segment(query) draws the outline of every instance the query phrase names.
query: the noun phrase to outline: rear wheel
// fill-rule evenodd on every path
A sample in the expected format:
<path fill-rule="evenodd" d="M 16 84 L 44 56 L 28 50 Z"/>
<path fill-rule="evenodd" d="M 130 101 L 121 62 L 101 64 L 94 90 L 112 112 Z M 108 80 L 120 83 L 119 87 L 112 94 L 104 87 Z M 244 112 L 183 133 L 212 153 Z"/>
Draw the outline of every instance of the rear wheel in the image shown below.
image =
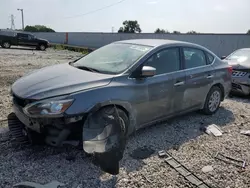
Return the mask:
<path fill-rule="evenodd" d="M 211 115 L 217 112 L 219 108 L 221 102 L 222 96 L 222 92 L 220 88 L 216 86 L 213 86 L 210 90 L 207 96 L 204 107 L 202 110 L 203 113 L 209 115 Z"/>
<path fill-rule="evenodd" d="M 10 48 L 11 46 L 10 42 L 6 41 L 4 42 L 3 42 L 1 46 L 4 48 Z"/>

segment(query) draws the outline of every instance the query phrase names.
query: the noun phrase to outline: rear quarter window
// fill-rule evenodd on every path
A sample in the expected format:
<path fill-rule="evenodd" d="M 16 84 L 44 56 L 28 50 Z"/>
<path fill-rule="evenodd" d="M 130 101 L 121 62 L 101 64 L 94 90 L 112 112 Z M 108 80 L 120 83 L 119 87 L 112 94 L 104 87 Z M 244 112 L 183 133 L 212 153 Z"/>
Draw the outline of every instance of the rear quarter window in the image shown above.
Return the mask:
<path fill-rule="evenodd" d="M 211 54 L 207 52 L 206 51 L 207 60 L 207 64 L 212 64 L 213 60 L 214 62 L 215 57 Z"/>

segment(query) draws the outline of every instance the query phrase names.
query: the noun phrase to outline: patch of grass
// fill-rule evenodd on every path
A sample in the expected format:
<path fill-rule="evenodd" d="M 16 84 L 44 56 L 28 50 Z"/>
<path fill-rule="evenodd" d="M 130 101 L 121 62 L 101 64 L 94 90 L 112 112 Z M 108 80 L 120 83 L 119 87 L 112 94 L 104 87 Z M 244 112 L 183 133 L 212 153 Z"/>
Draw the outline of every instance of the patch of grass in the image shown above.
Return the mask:
<path fill-rule="evenodd" d="M 65 49 L 63 45 L 57 44 L 55 45 L 52 46 L 52 47 L 57 50 L 64 50 Z"/>
<path fill-rule="evenodd" d="M 83 54 L 87 54 L 91 52 L 92 51 L 94 50 L 86 48 L 80 47 L 72 46 L 60 44 L 53 44 L 52 47 L 53 48 L 57 50 L 66 50 L 78 52 Z"/>

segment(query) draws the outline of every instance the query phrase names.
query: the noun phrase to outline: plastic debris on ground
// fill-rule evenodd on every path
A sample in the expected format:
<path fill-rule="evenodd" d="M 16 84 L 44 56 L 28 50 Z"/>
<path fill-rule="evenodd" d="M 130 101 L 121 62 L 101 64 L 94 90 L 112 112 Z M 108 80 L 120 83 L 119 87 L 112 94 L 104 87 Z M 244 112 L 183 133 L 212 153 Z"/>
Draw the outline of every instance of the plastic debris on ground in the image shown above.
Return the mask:
<path fill-rule="evenodd" d="M 250 136 L 250 130 L 241 130 L 240 133 L 241 134 L 248 136 Z"/>
<path fill-rule="evenodd" d="M 210 135 L 212 134 L 213 135 L 217 137 L 222 136 L 222 132 L 220 128 L 216 125 L 214 124 L 212 124 L 207 127 L 206 128 L 205 132 Z"/>
<path fill-rule="evenodd" d="M 202 172 L 207 173 L 213 171 L 213 167 L 211 166 L 205 166 L 202 168 Z"/>

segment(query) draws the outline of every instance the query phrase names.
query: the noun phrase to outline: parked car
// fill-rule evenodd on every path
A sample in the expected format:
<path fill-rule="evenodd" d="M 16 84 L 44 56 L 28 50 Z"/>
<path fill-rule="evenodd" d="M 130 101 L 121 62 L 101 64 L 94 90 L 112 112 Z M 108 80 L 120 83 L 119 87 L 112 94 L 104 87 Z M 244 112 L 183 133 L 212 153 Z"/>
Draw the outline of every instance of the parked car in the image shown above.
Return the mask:
<path fill-rule="evenodd" d="M 48 144 L 54 146 L 59 146 L 67 139 L 77 139 L 82 143 L 84 151 L 89 154 L 94 154 L 99 164 L 104 171 L 114 174 L 119 173 L 119 161 L 122 157 L 128 135 L 139 129 L 166 119 L 192 111 L 199 110 L 208 115 L 214 114 L 231 89 L 231 77 L 232 69 L 212 52 L 201 46 L 190 43 L 168 40 L 143 39 L 139 40 L 130 40 L 115 42 L 98 49 L 73 62 L 46 67 L 29 74 L 16 81 L 11 88 L 14 112 L 8 116 L 9 128 L 17 142 L 25 142 L 29 141 L 33 143 L 43 140 Z"/>
<path fill-rule="evenodd" d="M 22 32 L 6 31 L 0 31 L 0 44 L 2 48 L 9 48 L 13 45 L 14 46 L 20 46 L 31 47 L 35 47 L 36 49 L 44 51 L 49 46 L 49 42 L 47 40 L 38 38 L 34 35 L 29 33 Z"/>
<path fill-rule="evenodd" d="M 232 92 L 235 93 L 239 93 L 245 95 L 250 95 L 250 48 L 243 48 L 235 51 L 226 57 L 222 57 L 223 60 L 227 62 L 231 65 L 233 69 L 232 76 Z"/>

